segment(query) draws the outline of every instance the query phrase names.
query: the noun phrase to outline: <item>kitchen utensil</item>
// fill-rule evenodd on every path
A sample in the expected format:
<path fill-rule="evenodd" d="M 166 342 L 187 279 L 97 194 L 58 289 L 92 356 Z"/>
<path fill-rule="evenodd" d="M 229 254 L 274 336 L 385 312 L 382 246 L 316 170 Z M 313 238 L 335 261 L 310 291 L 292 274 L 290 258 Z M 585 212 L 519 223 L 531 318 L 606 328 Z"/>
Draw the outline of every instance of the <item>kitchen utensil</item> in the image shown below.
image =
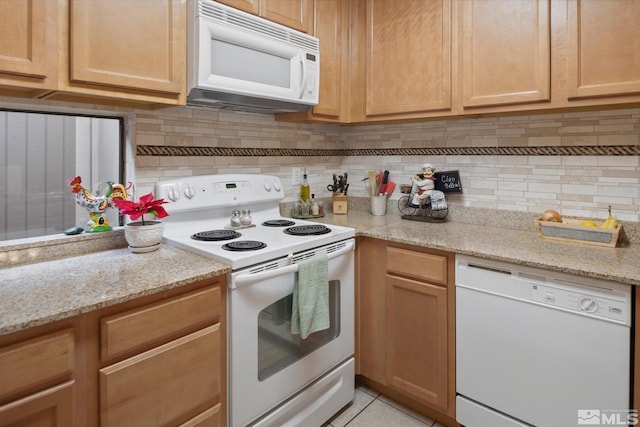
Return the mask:
<path fill-rule="evenodd" d="M 372 170 L 370 170 L 369 172 L 368 170 L 368 176 L 370 189 L 370 193 L 371 197 L 376 195 L 377 185 L 376 172 Z"/>
<path fill-rule="evenodd" d="M 388 185 L 389 171 L 387 170 L 385 170 L 383 174 L 383 175 L 380 187 L 378 191 L 378 195 L 387 193 L 386 192 L 387 186 Z"/>
<path fill-rule="evenodd" d="M 396 187 L 396 183 L 392 181 L 389 181 L 386 188 L 386 194 L 389 196 L 393 193 Z"/>

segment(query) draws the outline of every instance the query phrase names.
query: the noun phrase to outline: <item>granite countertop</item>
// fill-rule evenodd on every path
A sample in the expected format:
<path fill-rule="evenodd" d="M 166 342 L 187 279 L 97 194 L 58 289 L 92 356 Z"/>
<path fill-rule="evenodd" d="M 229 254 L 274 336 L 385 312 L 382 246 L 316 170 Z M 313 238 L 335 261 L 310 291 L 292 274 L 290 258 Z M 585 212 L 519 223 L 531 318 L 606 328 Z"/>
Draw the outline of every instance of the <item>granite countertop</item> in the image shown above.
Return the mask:
<path fill-rule="evenodd" d="M 181 286 L 231 272 L 228 266 L 165 244 L 157 251 L 144 254 L 134 254 L 127 248 L 121 230 L 96 236 L 54 237 L 26 243 L 0 245 L 0 336 Z M 540 238 L 535 230 L 530 216 L 497 211 L 467 210 L 460 208 L 450 208 L 446 223 L 429 223 L 401 219 L 399 212 L 391 210 L 385 216 L 372 216 L 367 209 L 349 200 L 349 214 L 341 215 L 328 213 L 315 221 L 356 228 L 356 235 L 464 254 L 633 285 L 640 285 L 640 247 L 637 243 L 640 234 L 638 224 L 629 224 L 630 246 L 614 248 L 553 241 Z"/>
<path fill-rule="evenodd" d="M 507 215 L 499 219 L 499 226 L 493 221 L 478 215 L 481 210 L 473 213 L 477 217 L 472 221 L 467 218 L 457 218 L 452 214 L 453 206 L 445 223 L 430 223 L 401 219 L 399 212 L 389 212 L 384 216 L 374 216 L 365 210 L 343 215 L 329 213 L 317 221 L 325 223 L 352 227 L 356 229 L 356 235 L 370 237 L 398 243 L 420 246 L 501 261 L 594 278 L 609 280 L 632 285 L 640 285 L 640 246 L 633 238 L 628 246 L 612 248 L 578 243 L 567 243 L 541 238 L 534 227 L 534 218 L 528 215 L 523 219 L 521 215 L 511 216 Z M 626 226 L 635 231 L 635 223 Z"/>
<path fill-rule="evenodd" d="M 164 244 L 157 251 L 143 254 L 134 254 L 127 248 L 117 248 L 58 259 L 22 264 L 0 270 L 0 336 L 24 329 L 41 325 L 116 304 L 221 275 L 230 272 L 229 266 Z"/>

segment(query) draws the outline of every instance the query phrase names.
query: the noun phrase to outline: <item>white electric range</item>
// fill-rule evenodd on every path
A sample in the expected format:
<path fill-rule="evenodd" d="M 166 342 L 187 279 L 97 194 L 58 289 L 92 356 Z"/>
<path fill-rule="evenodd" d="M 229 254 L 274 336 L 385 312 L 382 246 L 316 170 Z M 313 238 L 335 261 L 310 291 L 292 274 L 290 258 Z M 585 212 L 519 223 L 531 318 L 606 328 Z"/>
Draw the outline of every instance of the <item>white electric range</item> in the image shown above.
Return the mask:
<path fill-rule="evenodd" d="M 321 425 L 353 399 L 354 395 L 354 229 L 281 216 L 279 206 L 284 197 L 281 180 L 276 176 L 252 174 L 200 176 L 157 182 L 156 196 L 169 202 L 165 207 L 170 216 L 164 218 L 164 242 L 230 265 L 233 270 L 228 279 L 227 310 L 228 388 L 229 426 L 308 426 Z M 330 329 L 313 333 L 304 339 L 298 334 L 292 333 L 290 320 L 293 290 L 299 261 L 316 255 L 328 255 Z M 251 226 L 232 227 L 231 218 L 235 210 L 250 211 Z"/>

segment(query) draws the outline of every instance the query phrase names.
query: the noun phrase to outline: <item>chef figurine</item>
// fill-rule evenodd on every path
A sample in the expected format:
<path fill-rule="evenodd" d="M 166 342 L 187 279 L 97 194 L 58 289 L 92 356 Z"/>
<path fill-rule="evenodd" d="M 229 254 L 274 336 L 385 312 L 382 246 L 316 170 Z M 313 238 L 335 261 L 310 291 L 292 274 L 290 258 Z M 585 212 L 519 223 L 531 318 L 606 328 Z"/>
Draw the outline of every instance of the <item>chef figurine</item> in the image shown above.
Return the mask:
<path fill-rule="evenodd" d="M 435 176 L 434 178 L 435 169 L 432 164 L 426 163 L 422 167 L 422 174 L 416 175 L 411 178 L 412 180 L 419 189 L 414 195 L 412 200 L 412 204 L 418 207 L 424 205 L 431 195 L 435 188 Z"/>

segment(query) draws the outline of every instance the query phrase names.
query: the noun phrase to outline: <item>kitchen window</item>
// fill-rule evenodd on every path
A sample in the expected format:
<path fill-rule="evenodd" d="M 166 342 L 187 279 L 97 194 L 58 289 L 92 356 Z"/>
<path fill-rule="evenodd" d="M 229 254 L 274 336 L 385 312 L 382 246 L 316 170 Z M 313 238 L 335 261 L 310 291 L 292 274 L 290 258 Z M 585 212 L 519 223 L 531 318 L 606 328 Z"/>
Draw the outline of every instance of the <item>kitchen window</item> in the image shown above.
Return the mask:
<path fill-rule="evenodd" d="M 99 117 L 33 112 L 0 110 L 0 240 L 7 240 L 58 234 L 71 227 L 85 227 L 89 218 L 88 211 L 76 205 L 69 183 L 76 176 L 81 176 L 83 185 L 98 197 L 106 191 L 108 181 L 123 182 L 123 119 L 115 117 Z M 106 217 L 112 225 L 118 225 L 120 219 L 116 209 L 107 209 Z"/>

